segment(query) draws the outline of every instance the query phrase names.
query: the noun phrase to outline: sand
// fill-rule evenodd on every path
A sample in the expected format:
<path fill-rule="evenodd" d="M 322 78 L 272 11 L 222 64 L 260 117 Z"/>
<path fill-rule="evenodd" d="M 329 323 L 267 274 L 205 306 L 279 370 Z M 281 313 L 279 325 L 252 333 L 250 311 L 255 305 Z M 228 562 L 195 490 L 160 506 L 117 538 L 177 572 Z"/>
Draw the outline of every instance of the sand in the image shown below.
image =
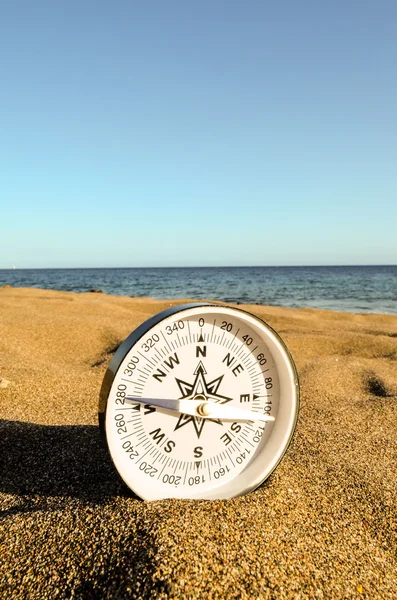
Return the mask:
<path fill-rule="evenodd" d="M 227 501 L 161 501 L 146 503 L 130 495 L 116 475 L 100 437 L 97 421 L 98 395 L 107 364 L 120 341 L 149 316 L 177 302 L 26 289 L 0 288 L 0 597 L 8 599 L 87 598 L 254 598 L 395 599 L 397 595 L 397 316 L 361 315 L 307 309 L 299 310 L 257 306 L 244 307 L 268 322 L 284 338 L 295 360 L 301 381 L 301 409 L 294 442 L 276 471 L 261 488 L 247 496 Z"/>

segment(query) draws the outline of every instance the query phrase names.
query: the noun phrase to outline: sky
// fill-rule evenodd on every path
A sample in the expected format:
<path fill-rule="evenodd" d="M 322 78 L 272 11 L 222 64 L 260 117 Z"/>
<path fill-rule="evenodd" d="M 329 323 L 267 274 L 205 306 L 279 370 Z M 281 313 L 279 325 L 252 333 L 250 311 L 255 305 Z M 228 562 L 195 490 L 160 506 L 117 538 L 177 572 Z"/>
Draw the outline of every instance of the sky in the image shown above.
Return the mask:
<path fill-rule="evenodd" d="M 397 3 L 393 0 L 282 1 L 278 2 L 221 0 L 180 1 L 84 0 L 4 0 L 0 4 L 0 268 L 99 267 L 397 264 Z"/>

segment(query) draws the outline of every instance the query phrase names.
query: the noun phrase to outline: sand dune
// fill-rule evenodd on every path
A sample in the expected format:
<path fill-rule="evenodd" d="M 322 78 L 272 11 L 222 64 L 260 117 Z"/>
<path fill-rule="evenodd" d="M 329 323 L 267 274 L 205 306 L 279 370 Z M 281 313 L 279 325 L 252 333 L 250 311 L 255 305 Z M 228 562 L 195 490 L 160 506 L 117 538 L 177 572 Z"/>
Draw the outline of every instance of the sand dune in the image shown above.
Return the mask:
<path fill-rule="evenodd" d="M 256 306 L 243 307 L 261 317 L 280 333 L 294 357 L 301 381 L 301 409 L 296 434 L 288 453 L 270 479 L 254 494 L 228 501 L 189 501 L 171 500 L 145 503 L 131 496 L 118 479 L 101 440 L 97 420 L 98 395 L 107 365 L 117 345 L 142 321 L 170 305 L 180 303 L 93 294 L 78 294 L 30 289 L 0 288 L 0 596 L 6 598 L 253 598 L 396 599 L 397 586 L 397 317 L 385 315 L 360 315 L 308 309 L 298 310 Z"/>

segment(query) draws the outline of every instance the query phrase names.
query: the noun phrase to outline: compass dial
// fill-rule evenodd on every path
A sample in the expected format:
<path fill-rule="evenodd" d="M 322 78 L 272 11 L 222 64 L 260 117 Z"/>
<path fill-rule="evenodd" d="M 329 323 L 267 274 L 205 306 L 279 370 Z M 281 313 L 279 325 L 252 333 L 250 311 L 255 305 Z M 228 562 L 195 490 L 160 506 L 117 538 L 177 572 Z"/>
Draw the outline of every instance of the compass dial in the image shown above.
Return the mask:
<path fill-rule="evenodd" d="M 298 381 L 293 361 L 281 339 L 267 324 L 247 312 L 226 306 L 206 304 L 194 304 L 175 307 L 158 314 L 139 327 L 121 345 L 110 364 L 102 386 L 99 409 L 100 423 L 105 432 L 110 454 L 117 470 L 128 487 L 145 500 L 168 498 L 229 498 L 247 493 L 262 483 L 276 467 L 288 447 L 296 425 L 299 401 Z"/>

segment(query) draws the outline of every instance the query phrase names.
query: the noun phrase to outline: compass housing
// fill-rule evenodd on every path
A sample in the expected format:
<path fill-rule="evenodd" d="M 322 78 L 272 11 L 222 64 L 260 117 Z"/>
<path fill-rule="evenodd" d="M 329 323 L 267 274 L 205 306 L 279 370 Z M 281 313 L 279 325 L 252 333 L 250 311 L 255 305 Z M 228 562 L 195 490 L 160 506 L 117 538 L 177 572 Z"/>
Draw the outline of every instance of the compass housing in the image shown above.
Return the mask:
<path fill-rule="evenodd" d="M 213 303 L 192 303 L 169 308 L 150 318 L 129 335 L 117 350 L 105 374 L 99 400 L 99 423 L 113 462 L 121 478 L 134 493 L 146 500 L 166 498 L 229 498 L 250 493 L 269 477 L 285 454 L 295 431 L 299 407 L 299 382 L 293 359 L 281 338 L 268 324 L 244 310 Z M 189 416 L 124 400 L 128 396 L 136 397 L 202 399 L 274 416 L 275 422 L 227 421 Z"/>

